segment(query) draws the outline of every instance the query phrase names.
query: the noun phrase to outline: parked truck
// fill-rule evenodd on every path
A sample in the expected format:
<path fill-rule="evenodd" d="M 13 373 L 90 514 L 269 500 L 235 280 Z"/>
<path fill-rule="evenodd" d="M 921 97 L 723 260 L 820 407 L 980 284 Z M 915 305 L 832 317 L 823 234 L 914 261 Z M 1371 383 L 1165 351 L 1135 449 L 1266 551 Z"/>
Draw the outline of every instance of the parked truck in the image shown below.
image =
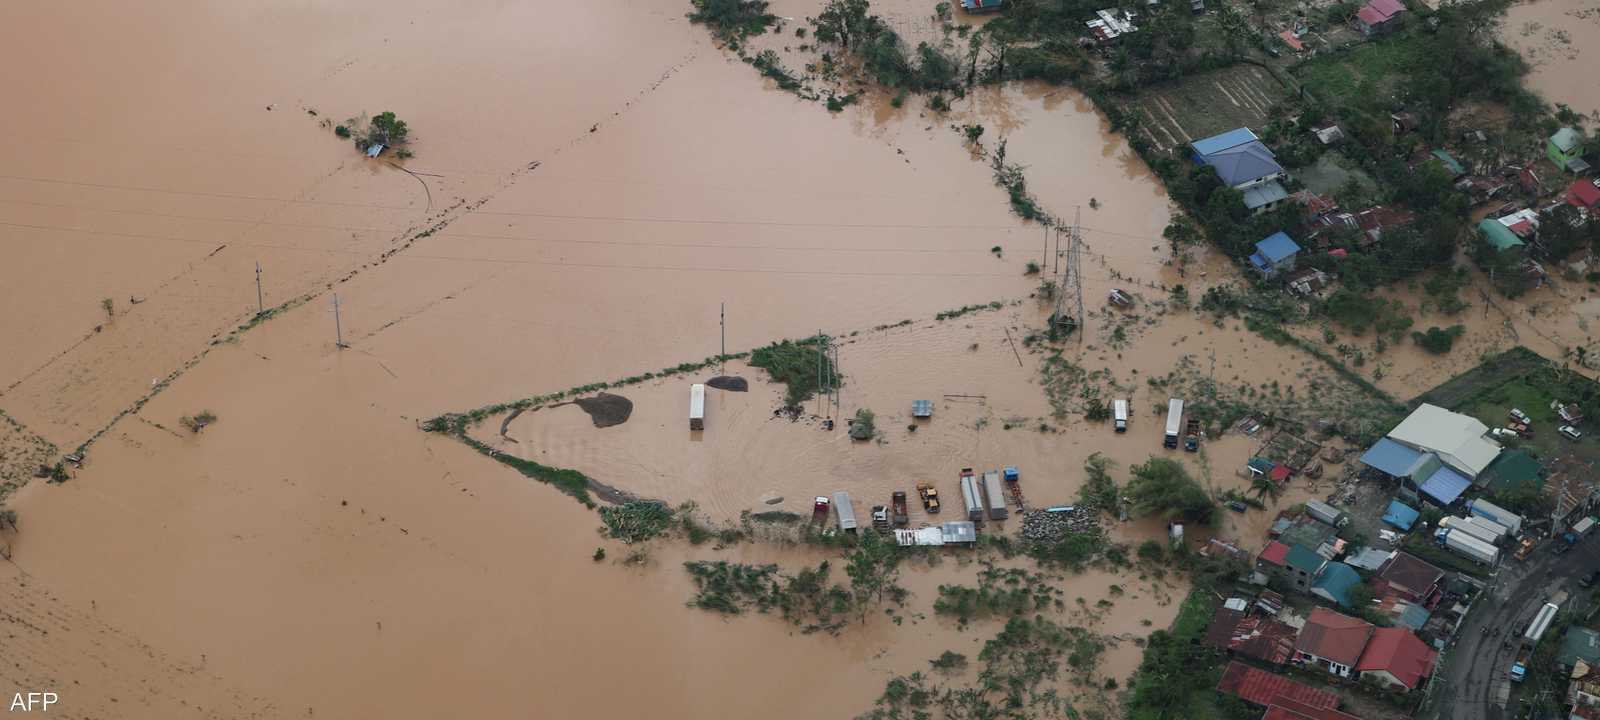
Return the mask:
<path fill-rule="evenodd" d="M 979 489 L 971 468 L 962 468 L 960 475 L 960 482 L 964 504 L 969 521 L 978 521 L 983 519 L 984 513 L 980 497 Z"/>
<path fill-rule="evenodd" d="M 1175 450 L 1178 446 L 1180 433 L 1182 429 L 1183 409 L 1183 400 L 1172 397 L 1169 401 L 1164 440 L 1164 447 Z"/>
<path fill-rule="evenodd" d="M 1485 565 L 1493 565 L 1498 561 L 1499 551 L 1494 545 L 1487 543 L 1461 531 L 1449 528 L 1439 528 L 1434 535 L 1437 543 L 1463 556 Z"/>
<path fill-rule="evenodd" d="M 693 431 L 703 430 L 705 414 L 705 399 L 706 393 L 704 384 L 692 384 L 690 393 L 689 426 Z"/>
<path fill-rule="evenodd" d="M 1189 418 L 1186 423 L 1184 435 L 1184 449 L 1189 452 L 1195 452 L 1199 449 L 1200 431 L 1200 424 L 1198 419 L 1194 418 Z"/>
<path fill-rule="evenodd" d="M 1115 432 L 1120 433 L 1127 432 L 1129 415 L 1128 408 L 1128 401 L 1125 399 L 1115 399 L 1113 402 L 1113 408 Z"/>
<path fill-rule="evenodd" d="M 928 483 L 920 483 L 916 486 L 926 513 L 932 514 L 938 514 L 941 509 L 941 503 L 937 489 Z"/>
<path fill-rule="evenodd" d="M 1511 681 L 1519 683 L 1525 679 L 1528 659 L 1536 648 L 1543 635 L 1552 623 L 1560 607 L 1554 603 L 1546 602 L 1536 614 L 1522 635 L 1518 653 L 1514 661 L 1510 673 Z"/>
<path fill-rule="evenodd" d="M 841 531 L 852 533 L 856 533 L 858 526 L 849 495 L 843 491 L 834 492 L 833 501 L 838 519 L 838 526 Z"/>
<path fill-rule="evenodd" d="M 907 494 L 903 491 L 894 491 L 892 494 L 893 523 L 897 526 L 903 527 L 909 524 L 909 517 L 907 499 Z"/>
<path fill-rule="evenodd" d="M 985 493 L 987 498 L 989 510 L 989 518 L 993 520 L 1001 520 L 1009 517 L 1000 472 L 991 470 L 984 473 L 983 480 Z"/>
<path fill-rule="evenodd" d="M 1520 516 L 1480 498 L 1472 501 L 1467 505 L 1471 515 L 1483 517 L 1507 527 L 1510 533 L 1514 535 L 1519 535 L 1523 520 Z"/>

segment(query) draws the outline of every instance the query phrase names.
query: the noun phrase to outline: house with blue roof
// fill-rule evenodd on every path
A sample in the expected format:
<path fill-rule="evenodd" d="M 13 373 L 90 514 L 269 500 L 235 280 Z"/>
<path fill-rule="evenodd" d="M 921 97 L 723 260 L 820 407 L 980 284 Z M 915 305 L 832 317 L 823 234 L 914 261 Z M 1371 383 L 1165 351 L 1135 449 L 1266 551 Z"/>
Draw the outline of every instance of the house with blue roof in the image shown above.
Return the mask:
<path fill-rule="evenodd" d="M 1311 589 L 1312 594 L 1347 608 L 1352 606 L 1350 590 L 1362 582 L 1360 575 L 1353 567 L 1341 562 L 1328 562 L 1312 584 Z"/>
<path fill-rule="evenodd" d="M 1253 267 L 1265 277 L 1270 278 L 1281 272 L 1293 270 L 1297 255 L 1301 248 L 1284 232 L 1280 231 L 1256 244 L 1256 252 L 1247 258 Z"/>
<path fill-rule="evenodd" d="M 1247 202 L 1258 203 L 1251 209 L 1259 211 L 1287 197 L 1287 192 L 1275 200 L 1269 199 L 1278 193 L 1270 188 L 1250 195 L 1249 190 L 1258 186 L 1276 185 L 1282 190 L 1278 180 L 1287 176 L 1285 170 L 1277 161 L 1274 154 L 1250 129 L 1242 127 L 1190 143 L 1195 164 L 1214 167 L 1218 177 L 1224 184 L 1247 193 Z"/>

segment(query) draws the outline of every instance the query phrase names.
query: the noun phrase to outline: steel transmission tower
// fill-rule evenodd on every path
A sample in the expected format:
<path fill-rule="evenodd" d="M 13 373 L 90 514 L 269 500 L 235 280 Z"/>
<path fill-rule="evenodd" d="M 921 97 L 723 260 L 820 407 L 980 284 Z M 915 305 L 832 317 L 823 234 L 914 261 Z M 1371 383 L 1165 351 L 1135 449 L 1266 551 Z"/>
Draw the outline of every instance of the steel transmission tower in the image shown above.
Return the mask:
<path fill-rule="evenodd" d="M 1081 275 L 1081 228 L 1079 222 L 1078 211 L 1075 210 L 1075 220 L 1068 236 L 1068 246 L 1065 252 L 1066 266 L 1065 270 L 1058 278 L 1057 285 L 1056 308 L 1051 320 L 1055 325 L 1067 327 L 1078 334 L 1079 343 L 1083 343 L 1084 321 L 1083 290 Z M 1059 261 L 1062 254 L 1058 239 L 1057 256 Z"/>

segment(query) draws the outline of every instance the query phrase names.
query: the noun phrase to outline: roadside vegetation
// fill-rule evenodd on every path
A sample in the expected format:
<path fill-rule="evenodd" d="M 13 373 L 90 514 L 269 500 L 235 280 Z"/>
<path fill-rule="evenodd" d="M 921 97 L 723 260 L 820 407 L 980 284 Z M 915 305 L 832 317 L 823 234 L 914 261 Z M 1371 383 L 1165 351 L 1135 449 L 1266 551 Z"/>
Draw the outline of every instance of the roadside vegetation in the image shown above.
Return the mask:
<path fill-rule="evenodd" d="M 799 341 L 785 340 L 756 350 L 750 354 L 749 365 L 766 370 L 772 381 L 784 384 L 787 388 L 785 399 L 786 405 L 797 406 L 803 403 L 825 387 L 839 387 L 840 377 L 824 350 L 826 338 L 818 336 Z"/>
<path fill-rule="evenodd" d="M 731 615 L 752 611 L 763 613 L 777 612 L 787 621 L 809 632 L 821 631 L 836 632 L 851 620 L 864 621 L 868 613 L 889 603 L 902 606 L 910 593 L 899 584 L 899 566 L 905 551 L 872 533 L 862 536 L 843 558 L 848 585 L 830 583 L 833 563 L 827 560 L 792 575 L 783 574 L 776 565 L 753 565 L 723 561 L 689 561 L 684 566 L 695 582 L 697 592 L 688 604 L 693 607 Z"/>

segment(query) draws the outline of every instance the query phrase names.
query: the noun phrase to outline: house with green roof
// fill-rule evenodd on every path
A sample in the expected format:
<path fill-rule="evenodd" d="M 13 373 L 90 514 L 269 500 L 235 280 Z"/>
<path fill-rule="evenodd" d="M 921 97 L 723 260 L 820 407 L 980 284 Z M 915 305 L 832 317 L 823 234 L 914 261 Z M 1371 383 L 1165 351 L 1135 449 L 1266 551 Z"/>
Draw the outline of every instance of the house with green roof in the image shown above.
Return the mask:
<path fill-rule="evenodd" d="M 1450 174 L 1451 179 L 1456 179 L 1468 173 L 1464 166 L 1445 150 L 1441 149 L 1435 149 L 1431 154 Z"/>
<path fill-rule="evenodd" d="M 1524 241 L 1519 237 L 1507 226 L 1492 218 L 1484 218 L 1477 226 L 1485 241 L 1498 251 L 1502 252 L 1525 245 Z"/>
<path fill-rule="evenodd" d="M 1584 139 L 1579 131 L 1570 127 L 1563 127 L 1550 137 L 1547 144 L 1547 156 L 1558 168 L 1573 172 L 1582 172 L 1588 169 L 1588 165 L 1582 158 L 1585 152 Z"/>
<path fill-rule="evenodd" d="M 1571 627 L 1567 632 L 1557 653 L 1557 661 L 1564 667 L 1570 669 L 1580 660 L 1591 665 L 1600 662 L 1600 632 L 1584 627 Z"/>
<path fill-rule="evenodd" d="M 1502 452 L 1476 480 L 1478 486 L 1497 494 L 1508 492 L 1530 482 L 1539 487 L 1543 485 L 1542 467 L 1532 455 L 1521 449 L 1513 449 Z"/>
<path fill-rule="evenodd" d="M 1298 592 L 1310 593 L 1313 582 L 1318 576 L 1327 561 L 1321 555 L 1301 545 L 1290 545 L 1277 541 L 1271 541 L 1258 558 L 1257 569 L 1271 577 L 1278 579 L 1285 587 Z"/>
<path fill-rule="evenodd" d="M 1352 607 L 1350 589 L 1361 583 L 1361 577 L 1353 567 L 1341 562 L 1327 562 L 1312 584 L 1310 593 L 1346 608 Z"/>

